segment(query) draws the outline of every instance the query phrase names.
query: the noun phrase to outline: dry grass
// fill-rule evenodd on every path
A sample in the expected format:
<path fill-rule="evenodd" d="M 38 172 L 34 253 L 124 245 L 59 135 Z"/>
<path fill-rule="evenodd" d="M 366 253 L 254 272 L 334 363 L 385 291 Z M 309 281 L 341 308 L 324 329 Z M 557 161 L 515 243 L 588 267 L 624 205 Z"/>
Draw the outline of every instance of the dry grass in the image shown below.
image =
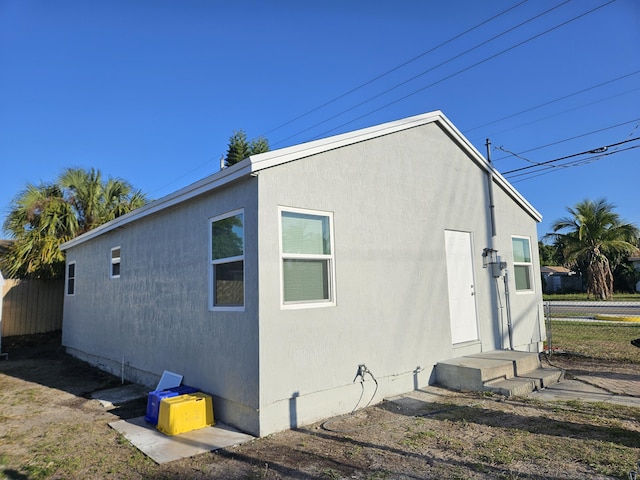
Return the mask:
<path fill-rule="evenodd" d="M 580 402 L 540 402 L 525 398 L 507 400 L 498 395 L 464 394 L 440 390 L 436 401 L 427 401 L 418 394 L 390 401 L 320 423 L 273 435 L 236 447 L 162 465 L 155 464 L 107 425 L 110 421 L 144 414 L 144 402 L 134 403 L 107 413 L 97 402 L 88 399 L 88 392 L 113 385 L 117 380 L 67 356 L 58 349 L 45 345 L 10 352 L 10 362 L 0 362 L 0 480 L 87 479 L 281 479 L 565 479 L 586 478 L 597 479 L 626 478 L 640 456 L 640 409 Z"/>

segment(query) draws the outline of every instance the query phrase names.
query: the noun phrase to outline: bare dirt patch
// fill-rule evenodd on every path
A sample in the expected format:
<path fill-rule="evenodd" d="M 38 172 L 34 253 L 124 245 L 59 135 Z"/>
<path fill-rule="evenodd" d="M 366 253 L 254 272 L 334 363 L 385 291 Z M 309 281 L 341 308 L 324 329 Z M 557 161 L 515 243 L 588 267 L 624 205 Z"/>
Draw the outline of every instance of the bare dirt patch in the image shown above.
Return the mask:
<path fill-rule="evenodd" d="M 506 399 L 500 396 L 432 390 L 429 395 L 419 392 L 360 410 L 355 413 L 253 441 L 243 445 L 161 465 L 147 458 L 107 424 L 117 419 L 140 416 L 145 413 L 145 401 L 136 401 L 107 412 L 97 401 L 89 399 L 91 392 L 121 384 L 119 380 L 65 354 L 56 335 L 21 339 L 5 339 L 2 350 L 9 352 L 9 361 L 0 360 L 0 479 L 182 479 L 186 478 L 247 479 L 559 479 L 591 478 L 596 479 L 625 478 L 640 458 L 640 409 L 578 402 L 539 402 L 526 398 Z M 638 375 L 638 365 L 610 363 L 606 365 L 579 357 L 562 358 L 562 367 L 579 374 L 603 368 L 610 374 Z"/>

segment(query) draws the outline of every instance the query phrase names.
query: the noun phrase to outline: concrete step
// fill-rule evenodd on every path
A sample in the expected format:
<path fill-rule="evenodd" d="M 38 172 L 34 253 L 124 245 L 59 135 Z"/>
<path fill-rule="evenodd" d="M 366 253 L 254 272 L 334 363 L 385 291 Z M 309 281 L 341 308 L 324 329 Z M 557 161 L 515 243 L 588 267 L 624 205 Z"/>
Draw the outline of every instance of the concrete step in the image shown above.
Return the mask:
<path fill-rule="evenodd" d="M 556 368 L 546 367 L 542 367 L 538 369 L 530 372 L 529 372 L 522 376 L 522 378 L 531 378 L 537 380 L 539 383 L 537 389 L 542 389 L 559 382 L 564 379 L 564 371 L 560 369 Z"/>
<path fill-rule="evenodd" d="M 508 360 L 500 360 L 487 358 L 459 357 L 437 363 L 436 368 L 436 381 L 439 385 L 457 390 L 482 390 L 483 386 L 486 382 L 498 379 L 510 378 L 514 377 L 514 370 L 513 363 Z"/>
<path fill-rule="evenodd" d="M 536 379 L 515 377 L 513 378 L 496 380 L 486 383 L 483 387 L 483 391 L 492 391 L 507 396 L 525 396 L 538 389 Z"/>
<path fill-rule="evenodd" d="M 509 361 L 513 363 L 514 373 L 515 376 L 520 376 L 525 373 L 539 369 L 542 366 L 538 354 L 529 352 L 524 352 L 509 350 L 498 350 L 471 355 L 472 358 L 493 359 L 498 360 Z"/>
<path fill-rule="evenodd" d="M 493 391 L 508 396 L 526 396 L 534 391 L 543 389 L 564 379 L 564 373 L 562 370 L 553 368 L 540 368 L 524 375 L 512 378 L 492 381 L 484 383 L 484 390 Z"/>
<path fill-rule="evenodd" d="M 504 350 L 498 351 L 486 352 L 439 362 L 436 366 L 436 383 L 444 387 L 464 391 L 493 391 L 507 396 L 516 395 L 525 395 L 562 380 L 563 376 L 562 370 L 542 367 L 538 354 L 534 353 Z"/>

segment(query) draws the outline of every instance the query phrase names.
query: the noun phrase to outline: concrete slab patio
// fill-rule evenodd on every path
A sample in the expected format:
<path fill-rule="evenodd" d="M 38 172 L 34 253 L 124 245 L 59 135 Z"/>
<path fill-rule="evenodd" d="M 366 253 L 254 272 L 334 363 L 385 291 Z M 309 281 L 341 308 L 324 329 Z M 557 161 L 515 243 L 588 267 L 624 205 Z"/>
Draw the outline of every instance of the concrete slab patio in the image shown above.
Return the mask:
<path fill-rule="evenodd" d="M 127 402 L 139 399 L 144 398 L 148 395 L 148 389 L 140 385 L 134 384 L 127 384 L 119 387 L 96 391 L 91 394 L 91 398 L 98 401 L 105 409 L 110 410 L 119 406 Z"/>
<path fill-rule="evenodd" d="M 120 433 L 139 450 L 157 463 L 161 464 L 247 442 L 255 438 L 223 424 L 219 424 L 177 435 L 169 436 L 160 432 L 153 426 L 147 423 L 142 416 L 134 419 L 116 421 L 108 424 Z"/>
<path fill-rule="evenodd" d="M 147 423 L 142 416 L 133 419 L 121 420 L 109 423 L 111 427 L 120 433 L 139 450 L 157 463 L 160 464 L 224 448 L 253 440 L 253 436 L 242 433 L 226 425 L 218 423 L 212 426 L 177 435 L 168 436 L 158 431 L 155 426 Z M 119 387 L 97 391 L 91 394 L 91 398 L 98 400 L 106 410 L 111 410 L 127 402 L 148 397 L 148 389 L 140 385 L 134 384 L 128 384 Z"/>

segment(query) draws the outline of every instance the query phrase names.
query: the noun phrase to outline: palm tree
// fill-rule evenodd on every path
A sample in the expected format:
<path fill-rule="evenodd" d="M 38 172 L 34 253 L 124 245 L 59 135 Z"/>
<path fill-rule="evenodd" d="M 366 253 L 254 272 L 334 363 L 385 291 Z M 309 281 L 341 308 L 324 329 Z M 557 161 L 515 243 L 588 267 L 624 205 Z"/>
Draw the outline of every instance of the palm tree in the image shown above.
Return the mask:
<path fill-rule="evenodd" d="M 634 225 L 624 221 L 614 211 L 615 207 L 604 199 L 599 199 L 595 201 L 584 200 L 573 207 L 566 207 L 571 216 L 556 220 L 552 225 L 553 233 L 546 235 L 560 241 L 564 248 L 564 258 L 570 266 L 584 265 L 586 270 L 587 294 L 588 298 L 592 295 L 603 300 L 610 298 L 613 293 L 613 280 L 611 260 L 623 254 L 629 254 L 635 249 L 638 241 L 639 229 Z"/>
<path fill-rule="evenodd" d="M 0 268 L 10 277 L 60 278 L 64 271 L 64 256 L 58 247 L 63 243 L 81 234 L 145 204 L 147 198 L 138 190 L 134 191 L 127 181 L 110 179 L 103 183 L 100 171 L 92 169 L 88 171 L 76 168 L 64 170 L 56 183 L 35 185 L 30 183 L 12 202 L 11 209 L 3 228 L 13 239 L 7 253 L 0 261 Z"/>
<path fill-rule="evenodd" d="M 68 168 L 59 176 L 58 183 L 64 189 L 67 202 L 72 206 L 78 219 L 79 230 L 78 234 L 84 233 L 98 226 L 146 204 L 146 196 L 139 190 L 133 190 L 132 186 L 124 180 L 110 178 L 104 182 L 100 171 L 94 169 L 86 170 L 78 168 Z"/>

